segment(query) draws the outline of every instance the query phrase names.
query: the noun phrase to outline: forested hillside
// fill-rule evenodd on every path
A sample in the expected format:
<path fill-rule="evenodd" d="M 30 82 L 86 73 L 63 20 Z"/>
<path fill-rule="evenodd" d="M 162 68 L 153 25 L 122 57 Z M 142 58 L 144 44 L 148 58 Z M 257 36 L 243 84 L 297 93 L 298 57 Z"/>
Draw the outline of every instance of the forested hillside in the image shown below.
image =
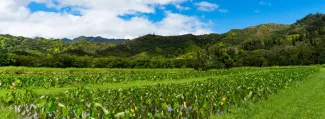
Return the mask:
<path fill-rule="evenodd" d="M 73 39 L 69 39 L 65 38 L 61 40 L 67 43 L 72 42 L 77 42 L 81 40 L 84 40 L 88 42 L 101 43 L 108 43 L 117 44 L 121 44 L 128 41 L 128 39 L 111 39 L 103 38 L 99 36 L 95 37 L 91 37 L 81 36 Z"/>
<path fill-rule="evenodd" d="M 185 67 L 201 69 L 216 68 L 225 68 L 245 66 L 272 66 L 321 64 L 325 63 L 325 14 L 311 14 L 291 25 L 273 24 L 264 24 L 243 29 L 236 29 L 224 34 L 211 34 L 195 36 L 190 34 L 178 36 L 162 36 L 151 34 L 139 37 L 132 40 L 127 40 L 119 39 L 108 41 L 104 40 L 100 37 L 80 37 L 72 41 L 68 39 L 62 39 L 52 40 L 41 38 L 30 38 L 5 35 L 0 35 L 0 66 L 23 66 L 46 67 L 88 67 L 111 68 L 176 68 Z"/>

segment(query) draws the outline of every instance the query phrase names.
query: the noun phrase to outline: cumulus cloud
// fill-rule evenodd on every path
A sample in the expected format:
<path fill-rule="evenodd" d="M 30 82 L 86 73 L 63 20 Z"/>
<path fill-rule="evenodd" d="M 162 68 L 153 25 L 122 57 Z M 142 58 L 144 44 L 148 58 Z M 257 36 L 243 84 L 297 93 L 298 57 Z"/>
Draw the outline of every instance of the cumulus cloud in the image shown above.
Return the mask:
<path fill-rule="evenodd" d="M 258 3 L 261 5 L 273 6 L 272 5 L 272 4 L 273 3 L 269 2 L 262 1 Z"/>
<path fill-rule="evenodd" d="M 21 20 L 25 18 L 29 15 L 29 10 L 25 7 L 24 6 L 28 3 L 24 2 L 17 2 L 17 0 L 1 0 L 0 3 L 0 20 L 5 22 L 13 20 Z"/>
<path fill-rule="evenodd" d="M 218 9 L 219 12 L 224 13 L 228 13 L 230 11 L 226 9 Z"/>
<path fill-rule="evenodd" d="M 179 10 L 190 10 L 192 8 L 188 7 L 184 7 L 179 4 L 176 4 L 175 7 Z"/>
<path fill-rule="evenodd" d="M 158 34 L 166 35 L 171 34 L 175 31 L 179 31 L 179 34 L 186 34 L 190 33 L 197 34 L 201 34 L 206 33 L 211 31 L 203 28 L 205 27 L 212 24 L 213 23 L 202 23 L 199 19 L 195 17 L 191 17 L 179 14 L 172 13 L 170 12 L 166 12 L 166 18 L 157 24 L 156 28 L 160 28 L 157 31 Z M 174 30 L 171 30 L 172 29 Z"/>
<path fill-rule="evenodd" d="M 130 19 L 126 20 L 119 17 L 121 15 L 125 15 L 129 14 L 133 15 L 139 13 L 147 13 L 154 14 L 156 8 L 162 8 L 166 5 L 172 4 L 175 5 L 185 2 L 187 0 L 118 0 L 120 1 L 112 0 L 55 0 L 55 2 L 52 0 L 0 0 L 0 34 L 6 34 L 19 35 L 29 37 L 37 37 L 35 36 L 50 38 L 74 38 L 82 35 L 91 36 L 99 36 L 111 38 L 133 38 L 150 33 L 153 33 L 161 35 L 177 35 L 189 33 L 198 34 L 210 33 L 209 24 L 204 23 L 194 16 L 190 16 L 169 12 L 165 12 L 165 16 L 161 21 L 155 22 L 144 16 L 138 16 L 136 15 Z M 49 7 L 59 9 L 66 7 L 70 7 L 74 11 L 78 12 L 82 15 L 75 15 L 68 12 L 62 12 L 60 13 L 40 11 L 32 13 L 27 6 L 31 2 L 45 3 Z"/>
<path fill-rule="evenodd" d="M 195 2 L 195 6 L 199 7 L 198 8 L 198 10 L 203 11 L 213 11 L 219 8 L 219 5 L 217 4 L 211 3 L 204 1 L 196 3 Z"/>

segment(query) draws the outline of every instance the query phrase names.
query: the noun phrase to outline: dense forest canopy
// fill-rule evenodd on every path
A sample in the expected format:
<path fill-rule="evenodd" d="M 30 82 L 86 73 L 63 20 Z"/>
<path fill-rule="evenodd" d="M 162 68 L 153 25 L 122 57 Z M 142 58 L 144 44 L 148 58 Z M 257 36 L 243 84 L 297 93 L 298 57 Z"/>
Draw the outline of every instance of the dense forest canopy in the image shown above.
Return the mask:
<path fill-rule="evenodd" d="M 45 67 L 88 67 L 111 68 L 179 68 L 183 67 L 200 69 L 217 68 L 225 68 L 245 66 L 271 66 L 300 65 L 321 64 L 325 63 L 325 14 L 311 14 L 291 25 L 275 24 L 264 24 L 244 29 L 240 29 L 232 30 L 224 34 L 209 34 L 196 36 L 190 34 L 178 36 L 162 36 L 151 34 L 139 37 L 133 40 L 115 39 L 104 39 L 100 37 L 80 37 L 72 41 L 68 39 L 54 39 L 17 37 L 9 35 L 0 35 L 0 66 L 22 66 Z"/>
<path fill-rule="evenodd" d="M 72 39 L 65 38 L 61 39 L 63 42 L 69 43 L 72 42 L 77 42 L 81 40 L 84 40 L 88 42 L 103 43 L 108 43 L 117 44 L 121 44 L 128 41 L 130 39 L 111 39 L 103 38 L 99 36 L 95 37 L 91 37 L 82 36 Z"/>

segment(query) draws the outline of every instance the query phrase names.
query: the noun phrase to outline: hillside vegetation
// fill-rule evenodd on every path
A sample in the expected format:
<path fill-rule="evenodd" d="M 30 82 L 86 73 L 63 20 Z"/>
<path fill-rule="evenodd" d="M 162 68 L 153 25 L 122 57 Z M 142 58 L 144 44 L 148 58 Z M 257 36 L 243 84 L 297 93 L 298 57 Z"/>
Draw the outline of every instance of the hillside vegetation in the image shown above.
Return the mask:
<path fill-rule="evenodd" d="M 102 43 L 108 43 L 117 44 L 121 44 L 128 41 L 128 39 L 111 39 L 103 38 L 99 36 L 95 37 L 91 37 L 82 36 L 78 37 L 74 39 L 68 39 L 66 38 L 60 39 L 64 42 L 68 43 L 73 42 L 77 42 L 83 40 L 87 41 L 87 42 Z"/>
<path fill-rule="evenodd" d="M 86 67 L 109 68 L 179 68 L 183 67 L 200 69 L 219 68 L 225 68 L 245 66 L 273 66 L 321 64 L 325 63 L 325 14 L 311 14 L 291 25 L 275 24 L 264 24 L 243 29 L 235 29 L 223 34 L 209 34 L 196 36 L 190 34 L 178 36 L 162 36 L 151 34 L 139 37 L 132 40 L 115 40 L 106 42 L 99 37 L 80 37 L 72 41 L 68 41 L 68 39 L 63 39 L 51 40 L 43 38 L 30 38 L 5 35 L 0 35 L 0 66 L 22 66 L 45 67 Z"/>

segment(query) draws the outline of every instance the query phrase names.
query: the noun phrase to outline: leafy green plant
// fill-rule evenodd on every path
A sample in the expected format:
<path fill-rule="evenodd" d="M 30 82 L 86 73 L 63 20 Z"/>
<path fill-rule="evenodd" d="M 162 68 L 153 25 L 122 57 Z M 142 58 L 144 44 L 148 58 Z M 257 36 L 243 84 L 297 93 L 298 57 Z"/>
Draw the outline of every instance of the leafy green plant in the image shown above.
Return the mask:
<path fill-rule="evenodd" d="M 229 75 L 222 77 L 210 79 L 203 81 L 188 82 L 181 84 L 173 84 L 146 86 L 137 88 L 121 89 L 98 90 L 81 88 L 67 91 L 58 95 L 39 95 L 30 90 L 26 90 L 25 93 L 19 93 L 11 92 L 6 96 L 1 98 L 1 102 L 7 106 L 20 110 L 16 111 L 26 117 L 36 114 L 38 118 L 52 118 L 56 117 L 61 118 L 145 118 L 208 118 L 212 115 L 222 115 L 226 112 L 233 106 L 243 106 L 250 102 L 255 102 L 264 99 L 282 89 L 287 88 L 295 82 L 300 81 L 304 79 L 315 72 L 319 71 L 319 68 L 311 67 L 296 67 L 292 68 L 276 68 L 273 70 L 266 70 L 263 72 L 241 74 L 239 75 Z"/>
<path fill-rule="evenodd" d="M 13 90 L 26 88 L 31 87 L 42 87 L 46 88 L 55 87 L 62 87 L 72 85 L 100 84 L 115 83 L 128 82 L 142 80 L 154 81 L 163 80 L 175 80 L 187 78 L 205 77 L 209 76 L 224 75 L 241 72 L 256 71 L 260 69 L 256 68 L 239 68 L 237 69 L 232 69 L 231 71 L 223 70 L 219 70 L 207 71 L 203 72 L 191 70 L 180 70 L 177 72 L 170 70 L 158 70 L 157 72 L 151 71 L 147 71 L 143 72 L 137 71 L 132 72 L 127 70 L 123 72 L 118 73 L 119 70 L 115 71 L 113 69 L 111 73 L 103 74 L 83 74 L 79 71 L 75 72 L 78 74 L 46 74 L 48 73 L 42 74 L 21 74 L 17 75 L 13 74 L 6 74 L 0 75 L 1 80 L 0 81 L 0 89 L 11 89 Z M 24 70 L 20 72 L 25 72 Z"/>

